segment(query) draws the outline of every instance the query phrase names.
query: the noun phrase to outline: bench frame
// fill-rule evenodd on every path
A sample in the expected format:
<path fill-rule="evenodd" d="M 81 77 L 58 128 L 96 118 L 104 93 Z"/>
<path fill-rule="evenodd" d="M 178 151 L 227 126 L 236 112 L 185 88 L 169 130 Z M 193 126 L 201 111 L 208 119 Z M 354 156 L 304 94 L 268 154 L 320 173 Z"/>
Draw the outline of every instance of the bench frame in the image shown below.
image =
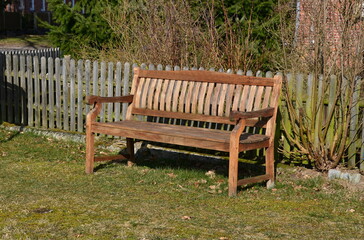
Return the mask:
<path fill-rule="evenodd" d="M 230 197 L 236 195 L 238 186 L 264 181 L 268 180 L 267 187 L 274 186 L 275 177 L 274 162 L 274 138 L 277 112 L 282 82 L 282 76 L 277 75 L 273 78 L 264 78 L 250 77 L 231 74 L 202 71 L 162 71 L 142 70 L 135 67 L 131 95 L 125 96 L 111 97 L 87 96 L 87 104 L 91 104 L 95 107 L 88 113 L 86 120 L 86 173 L 92 173 L 94 168 L 94 162 L 121 159 L 128 159 L 128 166 L 133 165 L 135 160 L 134 151 L 134 138 L 145 140 L 153 141 L 153 134 L 134 133 L 123 130 L 117 129 L 96 121 L 97 117 L 101 110 L 103 103 L 129 103 L 126 120 L 132 120 L 134 114 L 190 120 L 211 122 L 235 125 L 230 134 L 228 145 L 223 148 L 217 145 L 216 148 L 211 146 L 207 147 L 200 141 L 192 141 L 171 140 L 171 136 L 158 136 L 158 142 L 170 143 L 188 146 L 197 147 L 229 152 L 229 187 L 228 192 Z M 230 112 L 229 117 L 207 115 L 166 111 L 157 111 L 135 107 L 136 96 L 141 93 L 138 89 L 138 85 L 143 78 L 158 79 L 171 79 L 175 80 L 230 84 L 236 84 L 260 86 L 268 86 L 272 87 L 270 107 L 253 111 L 244 112 L 235 110 Z M 266 174 L 260 176 L 243 179 L 238 180 L 238 156 L 239 152 L 256 149 L 265 148 L 265 160 Z M 95 133 L 99 133 L 118 136 L 126 137 L 127 149 L 128 154 L 112 156 L 95 157 L 94 152 Z M 269 140 L 255 143 L 246 144 L 242 144 L 240 138 L 246 126 L 261 127 L 267 128 L 265 133 L 269 138 Z"/>

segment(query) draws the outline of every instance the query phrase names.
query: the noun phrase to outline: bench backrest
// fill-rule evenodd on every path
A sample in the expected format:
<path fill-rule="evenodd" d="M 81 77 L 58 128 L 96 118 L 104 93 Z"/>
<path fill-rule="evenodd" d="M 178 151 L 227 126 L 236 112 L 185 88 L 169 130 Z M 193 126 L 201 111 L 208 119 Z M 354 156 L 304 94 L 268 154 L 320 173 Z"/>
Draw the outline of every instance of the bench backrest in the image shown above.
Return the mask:
<path fill-rule="evenodd" d="M 252 77 L 209 71 L 166 71 L 144 70 L 135 67 L 131 94 L 134 94 L 134 99 L 128 110 L 127 119 L 132 119 L 134 115 L 139 115 L 199 121 L 235 125 L 229 118 L 231 110 L 245 111 L 250 111 L 262 109 L 269 107 L 277 108 L 281 85 L 281 76 L 277 76 L 273 78 Z M 255 126 L 266 127 L 270 124 L 261 124 L 258 119 L 247 121 L 247 126 Z M 275 123 L 276 112 L 273 118 L 270 122 Z"/>

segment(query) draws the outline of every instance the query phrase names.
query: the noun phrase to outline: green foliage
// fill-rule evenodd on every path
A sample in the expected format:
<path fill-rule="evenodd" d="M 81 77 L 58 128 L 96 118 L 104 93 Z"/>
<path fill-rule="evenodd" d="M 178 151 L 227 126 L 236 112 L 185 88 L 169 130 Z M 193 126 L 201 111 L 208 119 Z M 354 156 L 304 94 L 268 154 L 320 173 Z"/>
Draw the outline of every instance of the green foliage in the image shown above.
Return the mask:
<path fill-rule="evenodd" d="M 276 34 L 279 18 L 276 13 L 278 0 L 245 0 L 241 1 L 231 0 L 224 1 L 220 0 L 213 1 L 201 0 L 180 0 L 176 1 L 166 0 L 130 0 L 78 1 L 74 7 L 64 4 L 62 0 L 50 0 L 50 5 L 56 26 L 50 26 L 50 39 L 65 52 L 72 54 L 76 57 L 93 58 L 102 58 L 106 60 L 116 60 L 159 63 L 177 65 L 198 65 L 206 67 L 240 68 L 244 70 L 251 69 L 271 70 L 274 66 L 275 56 L 280 50 L 279 41 Z"/>
<path fill-rule="evenodd" d="M 63 0 L 48 0 L 49 8 L 53 13 L 53 18 L 55 25 L 51 25 L 44 23 L 43 24 L 50 29 L 49 37 L 53 44 L 60 47 L 66 54 L 73 54 L 76 50 L 84 45 L 88 45 L 97 49 L 107 42 L 113 39 L 113 34 L 108 24 L 102 16 L 106 4 L 114 4 L 118 1 L 81 0 L 77 1 L 73 7 L 69 4 L 64 4 Z"/>

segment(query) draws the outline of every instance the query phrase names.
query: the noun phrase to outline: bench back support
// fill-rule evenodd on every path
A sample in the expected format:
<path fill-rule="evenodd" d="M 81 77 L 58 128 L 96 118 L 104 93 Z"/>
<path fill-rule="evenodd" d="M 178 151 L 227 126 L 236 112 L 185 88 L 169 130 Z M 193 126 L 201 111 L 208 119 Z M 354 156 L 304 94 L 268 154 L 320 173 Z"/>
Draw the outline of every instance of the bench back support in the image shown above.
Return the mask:
<path fill-rule="evenodd" d="M 263 109 L 269 107 L 277 108 L 280 86 L 281 82 L 280 78 L 272 78 L 250 77 L 231 74 L 206 71 L 165 71 L 143 70 L 136 68 L 134 71 L 135 76 L 133 81 L 132 92 L 134 99 L 128 110 L 127 119 L 132 119 L 133 115 L 139 115 L 201 121 L 225 124 L 236 124 L 229 120 L 230 111 L 251 111 Z M 247 126 L 266 126 L 257 119 L 247 121 Z M 272 124 L 276 123 L 273 119 Z"/>

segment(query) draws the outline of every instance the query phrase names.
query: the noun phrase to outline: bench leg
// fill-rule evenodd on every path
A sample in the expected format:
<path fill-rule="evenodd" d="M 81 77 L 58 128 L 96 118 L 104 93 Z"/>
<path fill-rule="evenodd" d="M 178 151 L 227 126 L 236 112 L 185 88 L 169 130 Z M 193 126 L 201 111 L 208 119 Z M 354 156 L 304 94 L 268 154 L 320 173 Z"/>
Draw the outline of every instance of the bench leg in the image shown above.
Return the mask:
<path fill-rule="evenodd" d="M 128 138 L 126 139 L 127 145 L 127 149 L 128 153 L 130 156 L 127 163 L 128 166 L 133 166 L 135 163 L 134 145 L 134 140 L 132 138 Z"/>
<path fill-rule="evenodd" d="M 90 130 L 86 129 L 86 170 L 85 170 L 87 174 L 89 174 L 93 172 L 94 166 L 94 147 L 95 135 Z"/>
<path fill-rule="evenodd" d="M 272 144 L 271 146 L 267 148 L 266 153 L 266 174 L 270 176 L 270 178 L 267 183 L 267 188 L 270 189 L 274 187 L 275 183 L 274 163 L 274 145 Z"/>
<path fill-rule="evenodd" d="M 238 153 L 239 155 L 238 148 L 238 141 L 236 142 L 230 142 L 229 164 L 229 178 L 228 195 L 231 196 L 236 196 L 237 192 L 238 180 Z"/>

